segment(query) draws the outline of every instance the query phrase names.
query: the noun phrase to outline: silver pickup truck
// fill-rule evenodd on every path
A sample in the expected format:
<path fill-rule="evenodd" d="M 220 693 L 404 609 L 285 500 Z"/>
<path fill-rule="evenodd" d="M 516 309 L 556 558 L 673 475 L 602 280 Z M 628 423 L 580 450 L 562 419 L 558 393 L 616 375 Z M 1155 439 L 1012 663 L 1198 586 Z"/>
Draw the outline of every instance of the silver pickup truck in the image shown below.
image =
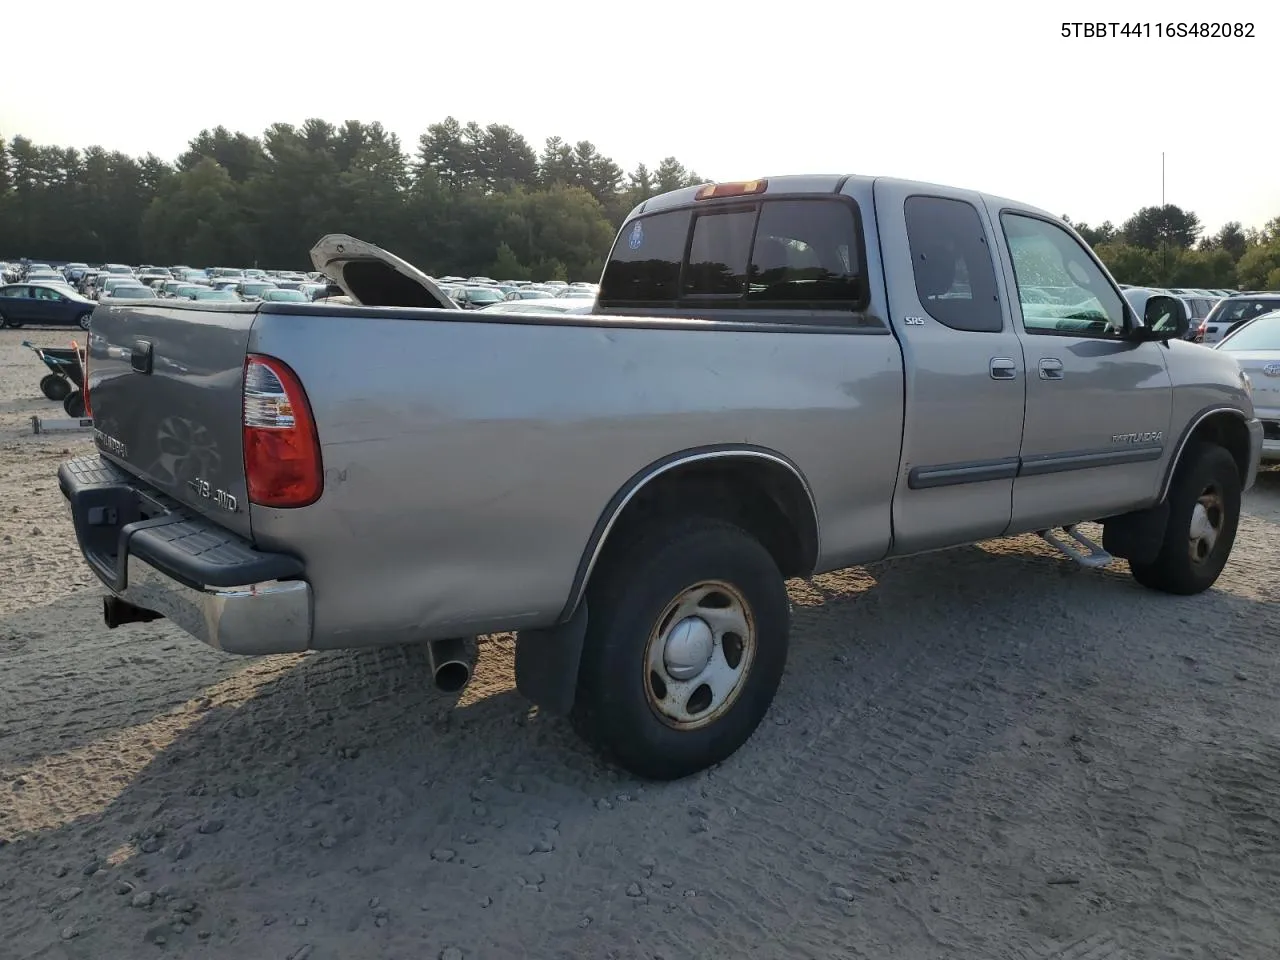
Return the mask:
<path fill-rule="evenodd" d="M 796 176 L 684 189 L 642 202 L 620 227 L 592 315 L 461 312 L 413 266 L 350 237 L 325 237 L 311 257 L 351 297 L 351 304 L 121 303 L 96 308 L 88 344 L 88 396 L 99 455 L 63 463 L 58 474 L 85 558 L 105 585 L 108 626 L 165 616 L 216 649 L 249 655 L 424 641 L 444 689 L 467 683 L 474 636 L 516 630 L 516 685 L 532 702 L 564 715 L 605 754 L 639 776 L 675 779 L 727 758 L 748 739 L 768 709 L 784 670 L 790 630 L 785 579 L 1004 536 L 1038 533 L 1086 567 L 1124 558 L 1142 586 L 1184 596 L 1210 588 L 1229 559 L 1244 491 L 1255 481 L 1262 439 L 1247 380 L 1231 356 L 1186 342 L 1186 309 L 1167 295 L 1132 304 L 1070 226 L 1034 207 L 974 192 L 881 177 Z M 1100 545 L 1075 528 L 1085 520 L 1103 523 Z"/>

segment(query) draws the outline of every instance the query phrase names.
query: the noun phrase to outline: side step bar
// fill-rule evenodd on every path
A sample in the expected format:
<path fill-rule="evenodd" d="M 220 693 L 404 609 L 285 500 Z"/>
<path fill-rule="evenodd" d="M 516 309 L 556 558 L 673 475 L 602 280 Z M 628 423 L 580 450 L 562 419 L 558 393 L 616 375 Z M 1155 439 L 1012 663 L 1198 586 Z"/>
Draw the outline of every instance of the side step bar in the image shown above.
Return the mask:
<path fill-rule="evenodd" d="M 1039 537 L 1082 566 L 1090 568 L 1101 568 L 1113 562 L 1113 556 L 1079 532 L 1075 524 L 1061 528 L 1072 540 L 1088 552 L 1083 552 L 1074 545 L 1060 539 L 1053 530 L 1043 530 L 1038 532 Z"/>

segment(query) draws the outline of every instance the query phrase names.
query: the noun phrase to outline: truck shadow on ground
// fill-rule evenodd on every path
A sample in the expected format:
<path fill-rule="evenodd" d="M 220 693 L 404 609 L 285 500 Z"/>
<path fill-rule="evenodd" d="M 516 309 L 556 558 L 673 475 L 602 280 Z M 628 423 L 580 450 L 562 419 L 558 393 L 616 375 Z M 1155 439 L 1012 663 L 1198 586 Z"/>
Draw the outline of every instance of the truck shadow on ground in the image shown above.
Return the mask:
<path fill-rule="evenodd" d="M 554 867 L 573 885 L 590 850 L 640 855 L 649 831 L 708 829 L 707 797 L 739 788 L 742 809 L 793 796 L 796 767 L 839 734 L 857 751 L 859 732 L 878 712 L 912 709 L 918 690 L 974 688 L 988 691 L 990 715 L 978 735 L 927 782 L 896 761 L 871 768 L 877 787 L 844 784 L 832 801 L 877 809 L 887 830 L 913 815 L 903 798 L 916 789 L 933 804 L 946 802 L 976 756 L 998 744 L 1016 718 L 1036 711 L 1036 697 L 1089 685 L 1100 671 L 1123 675 L 1141 670 L 1150 643 L 1136 651 L 1128 637 L 1167 629 L 1170 657 L 1187 657 L 1216 622 L 1267 633 L 1269 605 L 1231 591 L 1229 576 L 1220 588 L 1196 598 L 1167 598 L 1138 588 L 1123 570 L 1085 571 L 1025 539 L 876 564 L 792 584 L 796 620 L 787 674 L 773 710 L 750 743 L 712 774 L 668 785 L 646 784 L 608 767 L 582 746 L 564 720 L 541 715 L 511 688 L 510 637 L 485 642 L 473 685 L 460 698 L 435 692 L 423 648 L 373 649 L 245 661 L 211 657 L 151 699 L 114 698 L 118 723 L 95 747 L 80 730 L 53 755 L 0 758 L 5 767 L 23 777 L 22 792 L 52 801 L 48 825 L 19 838 L 0 820 L 0 836 L 10 836 L 0 890 L 22 873 L 45 909 L 22 916 L 17 933 L 31 935 L 119 901 L 115 887 L 202 889 L 196 920 L 218 943 L 250 935 L 266 956 L 293 949 L 299 934 L 274 920 L 303 915 L 356 950 L 377 920 L 363 902 L 397 890 L 397 912 L 422 911 L 423 937 L 431 924 L 542 885 Z M 61 903 L 50 860 L 68 865 L 94 895 Z M 58 804 L 56 793 L 76 776 L 99 781 L 94 805 Z M 518 926 L 483 933 L 492 951 L 522 951 Z M 76 698 L 101 679 L 81 672 L 58 695 Z M 563 904 L 536 922 L 576 923 L 578 907 Z M 143 927 L 153 919 L 146 911 L 122 911 L 113 922 Z M 82 881 L 81 868 L 92 860 L 102 868 Z M 993 664 L 1004 674 L 991 688 Z"/>

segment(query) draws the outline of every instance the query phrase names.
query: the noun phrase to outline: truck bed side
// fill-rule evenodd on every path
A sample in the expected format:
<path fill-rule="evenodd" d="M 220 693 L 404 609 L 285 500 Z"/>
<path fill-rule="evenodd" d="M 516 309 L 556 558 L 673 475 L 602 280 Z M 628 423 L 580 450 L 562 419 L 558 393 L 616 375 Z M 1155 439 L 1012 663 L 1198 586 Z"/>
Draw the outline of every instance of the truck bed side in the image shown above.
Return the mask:
<path fill-rule="evenodd" d="M 560 615 L 582 555 L 605 508 L 631 478 L 664 457 L 709 446 L 748 444 L 777 451 L 799 466 L 816 502 L 822 534 L 821 569 L 883 557 L 890 540 L 890 504 L 900 451 L 903 378 L 900 348 L 887 329 L 808 332 L 783 326 L 626 318 L 457 314 L 440 311 L 343 308 L 276 304 L 260 308 L 248 349 L 286 360 L 307 389 L 323 450 L 325 490 L 317 504 L 300 510 L 252 508 L 254 542 L 261 548 L 300 555 L 315 596 L 316 647 L 347 646 L 546 625 Z"/>

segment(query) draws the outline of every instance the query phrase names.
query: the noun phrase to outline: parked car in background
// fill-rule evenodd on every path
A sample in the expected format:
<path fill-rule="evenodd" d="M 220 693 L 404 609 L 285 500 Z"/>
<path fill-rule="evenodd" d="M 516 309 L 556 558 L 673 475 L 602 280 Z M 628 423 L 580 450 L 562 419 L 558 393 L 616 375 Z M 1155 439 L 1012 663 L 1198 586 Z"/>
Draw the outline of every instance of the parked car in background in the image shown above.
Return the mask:
<path fill-rule="evenodd" d="M 446 294 L 464 309 L 476 309 L 502 302 L 506 296 L 497 286 L 469 285 L 446 288 Z"/>
<path fill-rule="evenodd" d="M 75 325 L 88 330 L 94 302 L 65 286 L 24 282 L 0 286 L 0 326 L 18 328 L 28 324 L 55 325 Z"/>
<path fill-rule="evenodd" d="M 1213 344 L 1225 337 L 1234 327 L 1243 322 L 1280 308 L 1280 291 L 1251 291 L 1227 297 L 1219 301 L 1199 325 L 1196 335 L 1197 342 Z"/>
<path fill-rule="evenodd" d="M 547 298 L 545 299 L 517 300 L 506 300 L 479 309 L 486 314 L 498 313 L 503 314 L 554 313 L 571 314 L 590 314 L 595 306 L 594 300 L 579 298 Z"/>
<path fill-rule="evenodd" d="M 1280 309 L 1238 323 L 1222 340 L 1215 345 L 1214 349 L 1229 353 L 1243 369 L 1251 385 L 1256 416 L 1263 422 L 1263 438 L 1262 460 L 1266 462 L 1280 462 Z"/>
<path fill-rule="evenodd" d="M 162 294 L 165 298 L 194 299 L 195 291 L 203 289 L 210 289 L 207 285 L 184 282 L 166 284 Z"/>
<path fill-rule="evenodd" d="M 232 289 L 195 288 L 190 299 L 201 302 L 228 302 L 239 303 L 243 302 Z"/>
<path fill-rule="evenodd" d="M 101 276 L 97 291 L 97 299 L 110 295 L 115 288 L 122 286 L 136 287 L 141 286 L 140 281 L 131 274 L 127 276 L 111 274 Z"/>
<path fill-rule="evenodd" d="M 303 303 L 310 302 L 310 298 L 306 296 L 298 289 L 291 289 L 277 288 L 265 290 L 261 295 L 259 299 L 263 302 L 277 303 L 282 302 L 290 302 Z"/>
<path fill-rule="evenodd" d="M 100 303 L 118 300 L 135 300 L 158 299 L 156 292 L 150 287 L 137 282 L 135 283 L 121 283 L 113 285 L 103 293 L 99 299 Z"/>
<path fill-rule="evenodd" d="M 276 289 L 276 284 L 270 280 L 243 280 L 234 287 L 235 291 L 241 299 L 250 302 L 260 300 L 265 292 Z"/>

